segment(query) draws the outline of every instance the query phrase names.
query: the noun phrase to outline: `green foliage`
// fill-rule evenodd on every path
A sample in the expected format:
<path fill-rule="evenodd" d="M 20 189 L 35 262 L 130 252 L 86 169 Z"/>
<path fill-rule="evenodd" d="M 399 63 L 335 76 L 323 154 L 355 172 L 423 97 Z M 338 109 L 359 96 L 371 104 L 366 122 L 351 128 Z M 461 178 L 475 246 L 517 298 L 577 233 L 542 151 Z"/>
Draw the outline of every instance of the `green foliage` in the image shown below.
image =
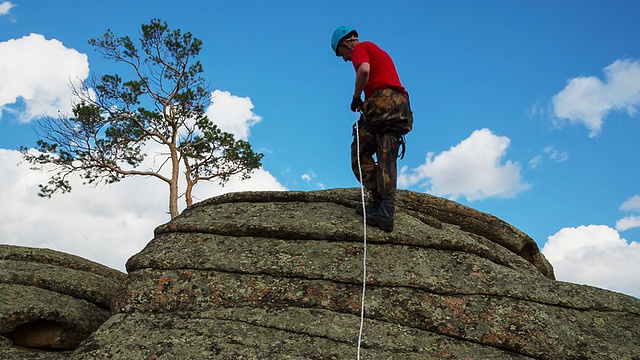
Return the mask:
<path fill-rule="evenodd" d="M 193 181 L 217 179 L 222 185 L 228 181 L 231 175 L 242 173 L 243 180 L 249 178 L 252 170 L 260 167 L 263 154 L 256 154 L 247 141 L 234 139 L 233 135 L 222 131 L 205 116 L 197 120 L 197 127 L 203 132 L 183 140 L 179 145 L 180 152 L 190 160 L 190 180 Z"/>
<path fill-rule="evenodd" d="M 165 22 L 155 19 L 143 26 L 138 47 L 128 36 L 116 37 L 110 29 L 101 37 L 88 41 L 103 57 L 125 65 L 134 74 L 132 79 L 123 80 L 118 74 L 95 75 L 73 90 L 80 100 L 74 105 L 72 116 L 47 117 L 39 119 L 37 129 L 40 139 L 35 150 L 21 148 L 24 157 L 35 169 L 52 171 L 52 177 L 46 185 L 40 185 L 40 195 L 48 197 L 57 192 L 65 193 L 71 191 L 69 179 L 72 175 L 79 175 L 86 184 L 112 183 L 133 175 L 151 176 L 166 182 L 170 189 L 170 210 L 172 217 L 177 216 L 177 188 L 180 164 L 185 168 L 187 205 L 191 204 L 191 188 L 200 180 L 216 180 L 223 186 L 234 173 L 248 179 L 252 171 L 260 167 L 263 154 L 255 153 L 247 141 L 235 139 L 233 135 L 222 131 L 205 116 L 205 110 L 210 104 L 211 89 L 202 76 L 203 65 L 195 59 L 201 51 L 203 41 L 179 30 L 170 31 Z M 147 155 L 144 151 L 144 144 L 157 144 L 163 148 L 159 165 L 148 169 L 139 168 Z"/>

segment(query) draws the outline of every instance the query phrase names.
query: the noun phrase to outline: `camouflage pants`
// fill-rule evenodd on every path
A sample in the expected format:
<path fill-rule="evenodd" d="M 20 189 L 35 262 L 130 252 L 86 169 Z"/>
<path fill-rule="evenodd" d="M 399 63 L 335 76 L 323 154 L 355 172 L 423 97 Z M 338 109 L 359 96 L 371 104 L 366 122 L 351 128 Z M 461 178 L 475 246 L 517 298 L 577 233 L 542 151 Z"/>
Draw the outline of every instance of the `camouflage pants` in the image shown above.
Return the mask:
<path fill-rule="evenodd" d="M 399 147 L 401 143 L 401 136 L 411 130 L 413 123 L 413 117 L 407 95 L 387 89 L 375 94 L 365 102 L 363 115 L 354 128 L 354 137 L 351 147 L 351 163 L 353 173 L 366 189 L 375 193 L 382 198 L 394 198 L 397 185 L 397 160 Z M 359 155 L 362 172 L 361 180 L 358 164 Z M 358 145 L 355 131 L 357 131 L 360 142 L 358 155 Z"/>
<path fill-rule="evenodd" d="M 383 198 L 394 198 L 397 185 L 397 162 L 398 150 L 400 143 L 400 135 L 391 133 L 376 134 L 368 131 L 359 121 L 357 126 L 360 142 L 360 163 L 362 171 L 362 183 L 365 188 Z M 351 160 L 352 170 L 357 179 L 360 180 L 360 173 L 358 165 L 358 148 L 355 136 L 351 146 Z M 376 153 L 377 163 L 372 157 Z"/>

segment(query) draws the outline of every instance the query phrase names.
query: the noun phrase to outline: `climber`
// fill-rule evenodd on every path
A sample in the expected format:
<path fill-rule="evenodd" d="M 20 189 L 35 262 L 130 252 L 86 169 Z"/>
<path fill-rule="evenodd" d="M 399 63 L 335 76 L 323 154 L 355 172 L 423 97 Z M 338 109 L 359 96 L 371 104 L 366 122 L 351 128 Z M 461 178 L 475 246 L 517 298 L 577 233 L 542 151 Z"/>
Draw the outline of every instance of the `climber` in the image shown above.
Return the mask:
<path fill-rule="evenodd" d="M 337 56 L 352 62 L 356 72 L 355 89 L 350 107 L 353 112 L 361 111 L 360 118 L 354 126 L 354 139 L 351 145 L 351 158 L 352 170 L 356 177 L 371 194 L 371 201 L 366 207 L 366 225 L 376 226 L 387 232 L 393 230 L 395 210 L 395 195 L 397 179 L 397 159 L 400 146 L 402 144 L 404 153 L 404 135 L 413 128 L 413 116 L 410 106 L 408 93 L 402 85 L 391 57 L 377 45 L 369 41 L 359 42 L 357 31 L 353 27 L 341 26 L 334 31 L 331 41 L 332 48 Z M 360 157 L 362 180 L 359 176 L 358 157 Z M 358 214 L 363 215 L 362 205 L 355 209 Z M 377 163 L 372 157 L 376 153 Z M 359 150 L 356 142 L 359 137 Z M 364 91 L 364 103 L 361 96 Z"/>

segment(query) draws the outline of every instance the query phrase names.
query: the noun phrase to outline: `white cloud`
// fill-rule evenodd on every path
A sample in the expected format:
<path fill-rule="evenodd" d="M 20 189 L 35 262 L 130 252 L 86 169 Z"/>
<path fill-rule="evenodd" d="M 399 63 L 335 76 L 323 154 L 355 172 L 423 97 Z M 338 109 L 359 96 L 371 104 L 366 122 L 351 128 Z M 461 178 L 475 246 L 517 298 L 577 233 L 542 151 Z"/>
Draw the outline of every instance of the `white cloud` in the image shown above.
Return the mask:
<path fill-rule="evenodd" d="M 59 111 L 68 113 L 71 109 L 73 96 L 70 85 L 86 79 L 89 73 L 89 68 L 87 56 L 72 49 L 67 48 L 59 41 L 54 39 L 48 40 L 38 34 L 31 34 L 19 39 L 13 39 L 0 43 L 0 118 L 4 111 L 15 113 L 21 121 L 26 122 L 43 115 L 56 116 Z M 18 104 L 23 104 L 24 108 L 17 109 Z"/>
<path fill-rule="evenodd" d="M 0 4 L 0 16 L 7 15 L 9 14 L 10 9 L 14 7 L 15 5 L 8 1 L 6 1 L 1 3 Z"/>
<path fill-rule="evenodd" d="M 616 229 L 619 231 L 625 231 L 634 228 L 640 227 L 640 216 L 635 215 L 631 215 L 621 219 L 616 222 Z M 634 212 L 640 211 L 640 195 L 635 195 L 628 199 L 620 206 L 620 210 Z"/>
<path fill-rule="evenodd" d="M 18 151 L 0 149 L 0 168 L 3 174 L 0 178 L 0 196 L 5 204 L 12 205 L 0 207 L 0 242 L 24 246 L 49 248 L 81 256 L 122 270 L 126 259 L 141 249 L 153 236 L 154 227 L 169 220 L 167 214 L 166 191 L 159 182 L 142 179 L 131 179 L 115 185 L 93 188 L 80 185 L 76 180 L 72 193 L 45 199 L 37 196 L 38 184 L 48 181 L 48 174 L 31 171 L 28 164 L 17 165 L 21 159 L 21 155 Z"/>
<path fill-rule="evenodd" d="M 323 190 L 326 188 L 325 184 L 321 182 L 315 181 L 314 185 L 312 183 L 317 177 L 317 176 L 314 171 L 310 171 L 309 173 L 305 173 L 301 175 L 301 179 L 308 183 L 309 184 Z"/>
<path fill-rule="evenodd" d="M 569 156 L 568 152 L 555 149 L 555 146 L 547 146 L 543 151 L 544 155 L 537 155 L 529 161 L 530 168 L 535 168 L 539 167 L 543 163 L 546 158 L 552 161 L 557 163 L 567 161 Z"/>
<path fill-rule="evenodd" d="M 56 194 L 50 200 L 37 197 L 38 185 L 47 182 L 48 174 L 30 170 L 28 163 L 21 163 L 21 154 L 17 151 L 0 149 L 0 198 L 6 206 L 0 207 L 0 242 L 17 245 L 49 248 L 77 255 L 123 270 L 127 259 L 145 246 L 153 237 L 153 228 L 168 221 L 168 190 L 165 183 L 152 178 L 132 177 L 112 185 L 93 187 L 83 186 L 78 178 L 71 181 L 73 191 L 68 194 Z M 70 83 L 88 78 L 89 68 L 87 56 L 65 46 L 57 40 L 46 40 L 42 35 L 32 34 L 20 39 L 0 42 L 0 117 L 5 110 L 14 113 L 20 120 L 27 122 L 40 115 L 55 115 L 71 111 L 72 94 Z M 248 140 L 250 127 L 262 119 L 253 113 L 251 100 L 217 90 L 212 93 L 212 104 L 206 112 L 220 128 L 244 140 Z M 242 181 L 239 176 L 232 177 L 223 188 L 212 182 L 201 182 L 194 189 L 194 202 L 227 192 L 251 190 L 287 190 L 271 174 L 263 169 L 255 170 L 250 179 Z M 150 154 L 140 167 L 157 169 L 158 163 L 154 164 L 156 148 L 151 142 L 144 150 Z M 185 208 L 182 200 L 179 208 Z"/>
<path fill-rule="evenodd" d="M 486 199 L 492 197 L 511 197 L 531 186 L 523 181 L 520 173 L 521 167 L 519 163 L 510 161 L 502 162 L 510 142 L 509 138 L 495 135 L 488 129 L 481 129 L 473 132 L 470 137 L 448 150 L 443 152 L 436 156 L 433 152 L 428 153 L 425 163 L 414 169 L 410 169 L 405 166 L 401 169 L 398 179 L 399 186 L 404 187 L 418 185 L 426 188 L 428 192 L 441 196 L 448 196 L 455 200 L 461 197 L 466 197 L 469 201 Z"/>
<path fill-rule="evenodd" d="M 222 187 L 212 182 L 207 182 L 199 183 L 194 189 L 194 200 L 200 201 L 212 197 L 231 192 L 250 191 L 283 191 L 287 190 L 272 174 L 262 168 L 260 168 L 252 173 L 251 178 L 246 180 L 240 180 L 238 175 L 233 177 Z"/>
<path fill-rule="evenodd" d="M 631 116 L 636 116 L 637 108 L 640 104 L 640 60 L 633 61 L 628 59 L 616 60 L 616 61 L 604 68 L 605 81 L 603 81 L 594 76 L 574 78 L 568 81 L 567 86 L 553 97 L 554 111 L 556 116 L 562 119 L 566 119 L 571 123 L 584 125 L 588 128 L 590 137 L 596 136 L 601 130 L 603 121 L 610 111 L 619 110 L 625 111 Z"/>
<path fill-rule="evenodd" d="M 0 149 L 0 197 L 6 206 L 0 207 L 0 242 L 15 245 L 49 248 L 81 256 L 117 269 L 124 270 L 124 264 L 128 258 L 143 248 L 153 237 L 154 228 L 170 219 L 168 215 L 168 188 L 164 183 L 151 178 L 131 177 L 113 185 L 93 187 L 81 185 L 81 181 L 72 181 L 73 190 L 67 194 L 57 194 L 48 199 L 37 197 L 38 185 L 48 180 L 48 174 L 29 170 L 29 164 L 21 163 L 21 154 L 17 151 Z M 259 168 L 250 180 L 240 181 L 238 177 L 232 178 L 224 188 L 212 183 L 200 183 L 193 189 L 196 199 L 201 200 L 228 192 L 252 190 L 286 190 L 269 172 Z M 184 208 L 183 201 L 179 205 Z"/>
<path fill-rule="evenodd" d="M 544 157 L 541 155 L 536 155 L 536 156 L 532 158 L 529 162 L 529 166 L 534 169 L 538 167 L 543 163 Z"/>
<path fill-rule="evenodd" d="M 233 95 L 227 91 L 215 90 L 212 94 L 212 105 L 206 110 L 206 114 L 212 122 L 216 124 L 222 130 L 230 133 L 239 139 L 247 140 L 249 136 L 249 131 L 251 126 L 261 121 L 261 117 L 255 114 L 251 111 L 254 107 L 249 97 L 241 97 Z"/>
<path fill-rule="evenodd" d="M 628 199 L 622 204 L 620 208 L 621 210 L 630 211 L 640 211 L 640 195 L 634 195 L 634 196 Z"/>
<path fill-rule="evenodd" d="M 632 215 L 628 216 L 621 219 L 616 222 L 616 229 L 619 231 L 625 231 L 629 229 L 636 228 L 640 227 L 640 216 L 636 216 Z"/>
<path fill-rule="evenodd" d="M 50 200 L 37 197 L 38 184 L 48 182 L 48 174 L 30 170 L 27 163 L 20 164 L 22 157 L 18 151 L 0 149 L 0 197 L 7 206 L 0 207 L 0 242 L 17 245 L 49 248 L 77 255 L 122 270 L 127 259 L 140 250 L 152 239 L 154 228 L 170 219 L 168 215 L 168 189 L 165 183 L 154 178 L 130 177 L 110 186 L 86 187 L 77 178 L 71 182 L 73 189 L 69 194 L 55 194 Z M 213 182 L 199 182 L 193 190 L 194 202 L 229 192 L 255 190 L 287 190 L 268 172 L 261 168 L 253 172 L 249 180 L 241 180 L 239 176 L 234 176 L 222 187 Z M 245 109 L 252 107 L 249 101 L 223 102 L 214 105 L 218 114 L 232 114 L 237 124 L 244 124 L 246 135 L 256 115 L 250 112 L 238 112 L 243 105 Z M 149 143 L 143 150 L 148 155 L 140 168 L 158 170 L 161 160 L 154 155 L 164 150 L 154 143 Z M 185 206 L 182 198 L 179 203 L 181 211 Z M 229 98 L 241 99 L 227 93 Z M 184 191 L 184 180 L 180 187 Z"/>
<path fill-rule="evenodd" d="M 544 149 L 544 153 L 548 155 L 549 159 L 555 162 L 563 162 L 567 160 L 568 160 L 568 154 L 567 152 L 555 149 L 553 146 L 548 146 L 548 147 Z"/>
<path fill-rule="evenodd" d="M 622 238 L 616 230 L 604 225 L 584 225 L 576 228 L 570 227 L 561 230 L 549 238 L 542 251 L 554 267 L 555 273 L 558 280 L 590 285 L 608 289 L 640 297 L 640 282 L 637 277 L 640 272 L 640 243 L 634 241 L 630 242 Z"/>

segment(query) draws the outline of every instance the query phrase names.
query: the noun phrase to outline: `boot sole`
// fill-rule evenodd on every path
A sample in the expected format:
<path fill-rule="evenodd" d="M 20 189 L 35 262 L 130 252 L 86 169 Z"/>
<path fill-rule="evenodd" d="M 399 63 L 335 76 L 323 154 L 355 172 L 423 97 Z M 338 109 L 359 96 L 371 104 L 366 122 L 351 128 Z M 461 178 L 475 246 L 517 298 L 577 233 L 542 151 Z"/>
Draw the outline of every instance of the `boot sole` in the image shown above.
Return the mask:
<path fill-rule="evenodd" d="M 394 224 L 393 222 L 385 221 L 373 221 L 369 220 L 368 222 L 367 220 L 367 225 L 377 227 L 382 230 L 386 232 L 392 232 L 394 228 Z"/>
<path fill-rule="evenodd" d="M 386 232 L 392 232 L 394 228 L 394 224 L 392 223 L 380 222 L 377 226 L 382 230 Z"/>

